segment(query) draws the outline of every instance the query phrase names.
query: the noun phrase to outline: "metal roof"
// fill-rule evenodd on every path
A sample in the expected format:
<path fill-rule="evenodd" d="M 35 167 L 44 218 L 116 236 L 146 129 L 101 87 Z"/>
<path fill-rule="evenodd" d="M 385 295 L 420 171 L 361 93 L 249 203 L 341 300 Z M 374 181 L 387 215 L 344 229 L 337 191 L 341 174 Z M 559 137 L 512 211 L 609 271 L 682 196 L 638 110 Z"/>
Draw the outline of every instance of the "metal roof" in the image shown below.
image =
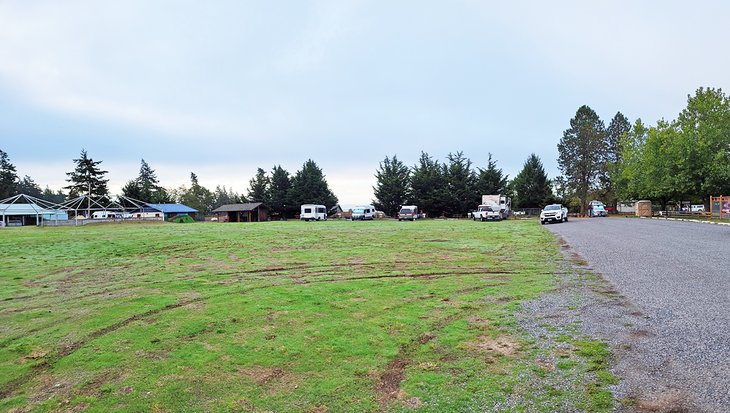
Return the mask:
<path fill-rule="evenodd" d="M 144 204 L 151 208 L 158 211 L 165 213 L 196 213 L 199 211 L 188 206 L 181 204 L 154 204 L 148 203 Z"/>
<path fill-rule="evenodd" d="M 251 211 L 264 204 L 260 202 L 254 203 L 232 204 L 223 205 L 219 207 L 212 211 L 216 213 L 219 212 L 244 212 Z"/>
<path fill-rule="evenodd" d="M 33 215 L 52 214 L 64 212 L 60 210 L 54 209 L 50 209 L 44 208 L 36 204 L 0 204 L 0 215 Z"/>

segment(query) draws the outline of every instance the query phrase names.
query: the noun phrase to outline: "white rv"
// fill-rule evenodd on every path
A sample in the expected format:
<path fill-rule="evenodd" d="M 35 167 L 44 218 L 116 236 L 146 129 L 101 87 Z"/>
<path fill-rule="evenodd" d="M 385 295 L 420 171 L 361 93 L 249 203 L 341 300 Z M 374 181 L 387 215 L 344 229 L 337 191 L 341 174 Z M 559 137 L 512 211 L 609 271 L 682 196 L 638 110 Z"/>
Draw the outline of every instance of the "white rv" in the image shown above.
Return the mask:
<path fill-rule="evenodd" d="M 351 220 L 374 220 L 376 211 L 374 206 L 370 205 L 365 205 L 363 206 L 357 206 L 352 209 L 352 215 Z"/>
<path fill-rule="evenodd" d="M 306 221 L 318 221 L 327 219 L 327 208 L 323 205 L 305 204 L 301 206 L 300 219 Z"/>
<path fill-rule="evenodd" d="M 97 211 L 93 212 L 92 217 L 92 219 L 120 219 L 123 217 L 121 212 L 108 211 L 104 210 L 105 211 Z"/>
<path fill-rule="evenodd" d="M 482 195 L 482 205 L 491 205 L 492 209 L 499 212 L 502 219 L 508 219 L 512 213 L 511 208 L 511 198 L 504 195 Z"/>

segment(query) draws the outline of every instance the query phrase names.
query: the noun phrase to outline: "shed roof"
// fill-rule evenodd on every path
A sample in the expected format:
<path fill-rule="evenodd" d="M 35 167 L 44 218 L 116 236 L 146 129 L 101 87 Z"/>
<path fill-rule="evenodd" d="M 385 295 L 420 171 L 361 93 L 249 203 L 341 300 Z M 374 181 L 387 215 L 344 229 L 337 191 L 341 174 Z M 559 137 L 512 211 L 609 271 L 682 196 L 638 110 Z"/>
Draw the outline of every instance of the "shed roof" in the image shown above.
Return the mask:
<path fill-rule="evenodd" d="M 211 212 L 243 212 L 252 211 L 258 207 L 264 205 L 262 206 L 266 207 L 263 203 L 259 202 L 253 203 L 229 204 L 220 206 Z"/>
<path fill-rule="evenodd" d="M 148 203 L 144 204 L 151 208 L 164 213 L 197 213 L 197 210 L 185 205 L 181 204 L 156 204 Z"/>
<path fill-rule="evenodd" d="M 44 214 L 55 213 L 62 212 L 59 210 L 55 210 L 44 208 L 36 204 L 0 204 L 0 214 L 5 215 L 31 215 Z"/>

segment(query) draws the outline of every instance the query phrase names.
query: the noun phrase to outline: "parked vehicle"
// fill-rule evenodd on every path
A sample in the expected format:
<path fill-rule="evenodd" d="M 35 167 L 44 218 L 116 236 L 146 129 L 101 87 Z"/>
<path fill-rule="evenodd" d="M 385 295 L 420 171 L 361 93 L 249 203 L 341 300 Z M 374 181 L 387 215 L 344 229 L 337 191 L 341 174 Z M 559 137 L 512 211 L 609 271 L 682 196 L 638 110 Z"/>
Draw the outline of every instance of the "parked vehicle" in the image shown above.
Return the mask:
<path fill-rule="evenodd" d="M 502 219 L 508 219 L 512 212 L 511 207 L 511 198 L 504 195 L 499 194 L 497 195 L 482 195 L 482 205 L 491 205 L 493 210 L 499 212 Z"/>
<path fill-rule="evenodd" d="M 92 213 L 92 219 L 121 219 L 122 217 L 122 213 L 118 212 L 110 211 L 96 211 Z"/>
<path fill-rule="evenodd" d="M 568 222 L 568 209 L 564 207 L 560 204 L 552 204 L 547 206 L 540 212 L 540 223 L 544 225 L 545 223 L 550 222 Z"/>
<path fill-rule="evenodd" d="M 318 221 L 327 219 L 327 208 L 323 205 L 305 204 L 301 206 L 300 219 L 306 221 Z"/>
<path fill-rule="evenodd" d="M 362 206 L 356 206 L 352 211 L 352 215 L 351 220 L 373 220 L 375 217 L 375 207 L 371 205 L 366 205 Z"/>
<path fill-rule="evenodd" d="M 503 219 L 503 217 L 497 206 L 489 205 L 479 205 L 477 210 L 471 213 L 473 220 L 487 221 L 490 220 L 495 221 L 499 221 Z"/>
<path fill-rule="evenodd" d="M 591 217 L 603 217 L 607 216 L 607 212 L 604 206 L 599 204 L 595 204 L 588 207 L 588 216 Z"/>
<path fill-rule="evenodd" d="M 705 206 L 702 204 L 698 205 L 691 205 L 691 212 L 705 212 Z"/>
<path fill-rule="evenodd" d="M 414 220 L 424 218 L 424 214 L 418 213 L 418 207 L 414 205 L 405 205 L 401 207 L 401 208 L 398 214 L 399 221 L 407 220 L 414 221 Z"/>

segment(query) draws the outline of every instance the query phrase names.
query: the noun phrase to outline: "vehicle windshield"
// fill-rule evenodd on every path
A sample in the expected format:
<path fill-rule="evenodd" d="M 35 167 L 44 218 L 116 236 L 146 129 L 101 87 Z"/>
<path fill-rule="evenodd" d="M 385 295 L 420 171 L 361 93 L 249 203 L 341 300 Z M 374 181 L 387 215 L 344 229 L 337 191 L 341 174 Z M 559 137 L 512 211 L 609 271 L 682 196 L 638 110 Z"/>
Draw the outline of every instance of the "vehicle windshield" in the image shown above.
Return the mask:
<path fill-rule="evenodd" d="M 361 214 L 364 213 L 364 209 L 360 208 L 357 208 L 353 210 L 353 213 L 357 213 Z"/>
<path fill-rule="evenodd" d="M 594 205 L 593 208 L 595 210 L 604 210 L 604 207 L 600 205 Z"/>
<path fill-rule="evenodd" d="M 413 210 L 411 209 L 404 208 L 400 210 L 400 213 L 403 214 L 412 214 L 413 212 Z"/>
<path fill-rule="evenodd" d="M 550 211 L 559 210 L 561 209 L 560 205 L 558 205 L 552 204 L 554 205 L 549 205 L 544 208 L 545 211 Z"/>
<path fill-rule="evenodd" d="M 488 206 L 481 206 L 480 208 L 479 206 L 479 211 L 484 211 L 491 212 L 492 210 L 492 208 Z"/>

